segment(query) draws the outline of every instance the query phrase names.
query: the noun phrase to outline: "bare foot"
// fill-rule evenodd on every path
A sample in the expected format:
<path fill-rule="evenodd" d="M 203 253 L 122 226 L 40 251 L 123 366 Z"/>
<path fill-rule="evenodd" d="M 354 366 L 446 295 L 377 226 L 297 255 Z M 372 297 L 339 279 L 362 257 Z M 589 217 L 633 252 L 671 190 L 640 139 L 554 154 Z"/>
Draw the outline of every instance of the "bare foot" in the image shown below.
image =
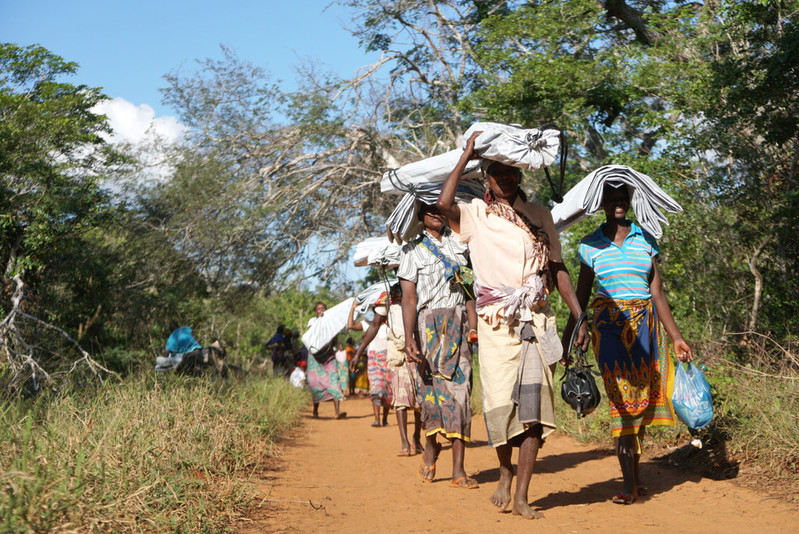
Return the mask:
<path fill-rule="evenodd" d="M 513 476 L 513 472 L 500 467 L 500 479 L 497 488 L 490 498 L 491 503 L 502 510 L 505 510 L 511 501 L 511 487 Z"/>
<path fill-rule="evenodd" d="M 539 519 L 544 517 L 543 513 L 533 510 L 526 501 L 521 501 L 517 499 L 513 501 L 512 514 L 515 515 L 520 515 L 527 519 Z"/>

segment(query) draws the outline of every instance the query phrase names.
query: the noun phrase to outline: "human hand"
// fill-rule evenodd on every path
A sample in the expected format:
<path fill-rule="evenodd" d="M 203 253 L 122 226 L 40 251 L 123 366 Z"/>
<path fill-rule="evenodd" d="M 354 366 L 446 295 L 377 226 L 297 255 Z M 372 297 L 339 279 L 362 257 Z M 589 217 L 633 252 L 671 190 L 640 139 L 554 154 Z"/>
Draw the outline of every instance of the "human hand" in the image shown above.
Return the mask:
<path fill-rule="evenodd" d="M 349 364 L 349 368 L 352 373 L 353 371 L 353 373 L 357 371 L 357 364 L 360 358 L 360 355 L 356 353 L 353 357 Z"/>
<path fill-rule="evenodd" d="M 422 361 L 419 355 L 419 349 L 414 339 L 410 341 L 406 342 L 405 349 L 406 357 L 406 361 L 410 363 L 419 363 Z"/>
<path fill-rule="evenodd" d="M 470 160 L 473 159 L 479 159 L 479 155 L 475 154 L 474 148 L 475 142 L 477 137 L 483 133 L 483 131 L 475 131 L 470 137 L 467 141 L 466 145 L 464 149 L 464 154 L 468 154 Z"/>
<path fill-rule="evenodd" d="M 678 360 L 682 362 L 691 362 L 693 358 L 692 351 L 689 345 L 685 341 L 684 339 L 676 339 L 673 343 L 675 353 Z"/>
<path fill-rule="evenodd" d="M 590 339 L 586 322 L 582 322 L 579 329 L 577 338 L 575 342 L 575 346 L 581 347 L 583 351 L 587 351 L 589 346 Z"/>

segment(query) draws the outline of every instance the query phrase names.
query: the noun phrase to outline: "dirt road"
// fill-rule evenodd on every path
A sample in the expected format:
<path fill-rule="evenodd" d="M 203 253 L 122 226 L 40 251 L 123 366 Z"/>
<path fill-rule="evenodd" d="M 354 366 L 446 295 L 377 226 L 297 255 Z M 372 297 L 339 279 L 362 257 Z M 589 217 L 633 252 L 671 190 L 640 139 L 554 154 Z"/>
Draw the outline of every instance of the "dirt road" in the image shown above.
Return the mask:
<path fill-rule="evenodd" d="M 540 453 L 530 491 L 531 506 L 544 512 L 544 519 L 528 520 L 497 511 L 488 501 L 499 477 L 494 450 L 486 445 L 485 429 L 481 417 L 473 420 L 472 443 L 466 451 L 466 471 L 480 482 L 479 490 L 463 490 L 449 487 L 452 457 L 448 446 L 441 452 L 434 484 L 423 484 L 415 474 L 422 456 L 398 457 L 399 439 L 393 412 L 387 428 L 372 428 L 370 401 L 358 399 L 343 403 L 349 415 L 345 420 L 332 420 L 332 404 L 321 405 L 322 419 L 313 420 L 307 411 L 300 434 L 284 445 L 283 464 L 275 471 L 265 472 L 257 483 L 265 499 L 241 527 L 242 533 L 381 532 L 423 533 L 432 532 L 535 532 L 592 533 L 616 532 L 777 533 L 799 532 L 799 507 L 737 485 L 731 481 L 716 481 L 660 467 L 644 456 L 641 472 L 651 495 L 628 507 L 611 503 L 609 499 L 622 487 L 617 459 L 608 451 L 582 445 L 558 432 L 551 436 Z"/>

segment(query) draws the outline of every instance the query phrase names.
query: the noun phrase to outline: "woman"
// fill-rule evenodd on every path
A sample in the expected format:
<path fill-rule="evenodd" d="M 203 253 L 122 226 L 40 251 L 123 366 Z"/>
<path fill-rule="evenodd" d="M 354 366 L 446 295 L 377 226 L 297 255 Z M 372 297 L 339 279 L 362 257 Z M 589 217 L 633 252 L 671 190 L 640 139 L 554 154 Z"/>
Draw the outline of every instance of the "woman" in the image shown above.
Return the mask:
<path fill-rule="evenodd" d="M 655 259 L 659 251 L 655 239 L 626 218 L 630 205 L 630 195 L 626 186 L 616 187 L 607 183 L 603 189 L 602 207 L 607 222 L 581 240 L 578 251 L 581 267 L 578 283 L 577 296 L 582 307 L 587 304 L 593 283 L 597 279 L 597 294 L 592 306 L 594 310 L 592 342 L 604 383 L 611 411 L 611 428 L 624 481 L 623 490 L 611 499 L 614 503 L 631 504 L 646 491 L 640 480 L 639 466 L 642 440 L 647 425 L 674 425 L 673 413 L 669 397 L 673 375 L 667 341 L 660 327 L 661 323 L 671 338 L 679 361 L 691 361 L 692 353 L 675 322 L 662 287 Z M 568 337 L 572 327 L 571 322 L 564 333 L 564 339 Z"/>
<path fill-rule="evenodd" d="M 341 388 L 343 393 L 348 391 L 349 385 L 349 369 L 347 353 L 343 344 L 342 343 L 338 343 L 335 355 L 339 372 Z M 346 401 L 346 396 L 343 397 Z"/>
<path fill-rule="evenodd" d="M 353 302 L 348 319 L 348 329 L 364 331 L 365 334 L 356 352 L 355 357 L 350 364 L 350 369 L 355 372 L 358 368 L 358 364 L 364 351 L 368 351 L 367 372 L 369 384 L 369 394 L 372 402 L 375 419 L 371 426 L 373 427 L 388 426 L 388 413 L 392 398 L 390 383 L 390 377 L 386 360 L 388 344 L 386 327 L 376 313 L 372 323 L 360 322 L 355 322 L 353 318 L 357 300 Z M 382 408 L 382 421 L 380 416 Z"/>
<path fill-rule="evenodd" d="M 443 186 L 437 205 L 448 218 L 452 227 L 468 245 L 476 280 L 477 305 L 481 379 L 483 387 L 483 410 L 490 444 L 496 449 L 500 467 L 500 484 L 489 500 L 502 510 L 512 503 L 513 514 L 533 519 L 543 516 L 528 505 L 528 490 L 538 451 L 547 435 L 554 430 L 554 396 L 551 367 L 563 356 L 547 297 L 550 285 L 554 283 L 575 318 L 581 313 L 569 275 L 562 263 L 560 243 L 549 211 L 539 204 L 528 202 L 520 188 L 521 170 L 496 162 L 484 161 L 482 166 L 487 184 L 486 200 L 475 199 L 468 204 L 456 204 L 454 198 L 459 181 L 469 160 L 478 158 L 474 150 L 475 139 L 482 132 L 475 132 L 469 140 L 458 162 Z M 512 499 L 511 490 L 513 476 L 512 447 L 519 447 L 516 489 Z M 577 341 L 587 343 L 587 330 L 582 327 Z"/>
<path fill-rule="evenodd" d="M 335 348 L 338 338 L 334 336 L 332 340 L 316 354 L 311 354 L 307 349 L 307 381 L 312 393 L 313 403 L 313 417 L 318 419 L 319 402 L 333 400 L 336 419 L 342 419 L 348 414 L 340 409 L 340 403 L 343 399 L 343 393 L 341 387 L 340 375 L 335 355 Z M 308 322 L 309 329 L 324 315 L 327 306 L 322 302 L 317 302 L 314 306 L 315 316 L 310 318 Z"/>
<path fill-rule="evenodd" d="M 387 357 L 388 368 L 391 380 L 391 388 L 393 396 L 392 406 L 395 410 L 401 442 L 401 449 L 397 456 L 413 456 L 424 450 L 420 440 L 421 432 L 421 410 L 416 383 L 417 365 L 412 362 L 406 362 L 404 352 L 405 342 L 401 303 L 401 292 L 400 283 L 395 283 L 390 290 L 390 298 L 384 292 L 374 304 L 375 320 L 387 325 L 387 336 L 388 340 Z M 407 434 L 408 410 L 414 413 L 414 430 L 411 443 Z"/>
<path fill-rule="evenodd" d="M 307 381 L 312 393 L 313 403 L 313 418 L 319 418 L 319 403 L 327 401 L 333 401 L 336 420 L 346 417 L 347 413 L 340 410 L 340 402 L 343 398 L 341 387 L 340 376 L 335 356 L 335 347 L 337 339 L 335 337 L 316 354 L 307 354 Z"/>
<path fill-rule="evenodd" d="M 425 482 L 432 482 L 435 477 L 437 458 L 442 446 L 437 443 L 437 435 L 441 434 L 452 443 L 452 487 L 467 489 L 478 489 L 477 481 L 467 476 L 464 467 L 465 443 L 470 441 L 471 419 L 470 399 L 471 395 L 472 354 L 466 338 L 469 329 L 466 309 L 467 301 L 464 289 L 458 284 L 453 284 L 451 279 L 452 269 L 468 265 L 466 247 L 452 236 L 445 219 L 436 207 L 420 203 L 418 214 L 424 228 L 424 233 L 403 247 L 400 265 L 397 273 L 402 291 L 402 310 L 406 359 L 417 364 L 416 382 L 422 407 L 422 423 L 426 436 L 424 455 L 417 474 Z"/>

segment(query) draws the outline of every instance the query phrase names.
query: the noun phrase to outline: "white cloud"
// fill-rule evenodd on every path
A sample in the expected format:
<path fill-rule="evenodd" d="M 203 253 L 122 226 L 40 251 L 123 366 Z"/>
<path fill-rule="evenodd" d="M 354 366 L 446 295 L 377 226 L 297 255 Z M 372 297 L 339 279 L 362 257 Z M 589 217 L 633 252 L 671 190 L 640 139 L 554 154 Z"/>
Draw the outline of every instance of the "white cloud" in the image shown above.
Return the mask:
<path fill-rule="evenodd" d="M 181 144 L 187 131 L 186 127 L 179 122 L 176 117 L 168 116 L 157 117 L 153 108 L 146 104 L 136 105 L 122 98 L 117 97 L 98 104 L 91 110 L 95 113 L 102 114 L 108 117 L 108 121 L 113 131 L 110 135 L 104 135 L 108 142 L 119 145 L 124 145 L 126 152 L 134 155 L 140 164 L 137 172 L 127 178 L 135 183 L 143 183 L 168 180 L 173 171 L 177 155 L 173 149 Z M 120 183 L 108 183 L 112 189 L 118 190 Z"/>
<path fill-rule="evenodd" d="M 93 108 L 94 112 L 106 115 L 113 130 L 113 134 L 109 140 L 113 143 L 126 143 L 137 144 L 151 140 L 152 136 L 156 136 L 169 144 L 177 143 L 182 139 L 186 129 L 176 118 L 171 116 L 161 117 L 156 117 L 154 109 L 146 104 L 136 105 L 122 98 L 117 97 L 100 103 Z"/>

